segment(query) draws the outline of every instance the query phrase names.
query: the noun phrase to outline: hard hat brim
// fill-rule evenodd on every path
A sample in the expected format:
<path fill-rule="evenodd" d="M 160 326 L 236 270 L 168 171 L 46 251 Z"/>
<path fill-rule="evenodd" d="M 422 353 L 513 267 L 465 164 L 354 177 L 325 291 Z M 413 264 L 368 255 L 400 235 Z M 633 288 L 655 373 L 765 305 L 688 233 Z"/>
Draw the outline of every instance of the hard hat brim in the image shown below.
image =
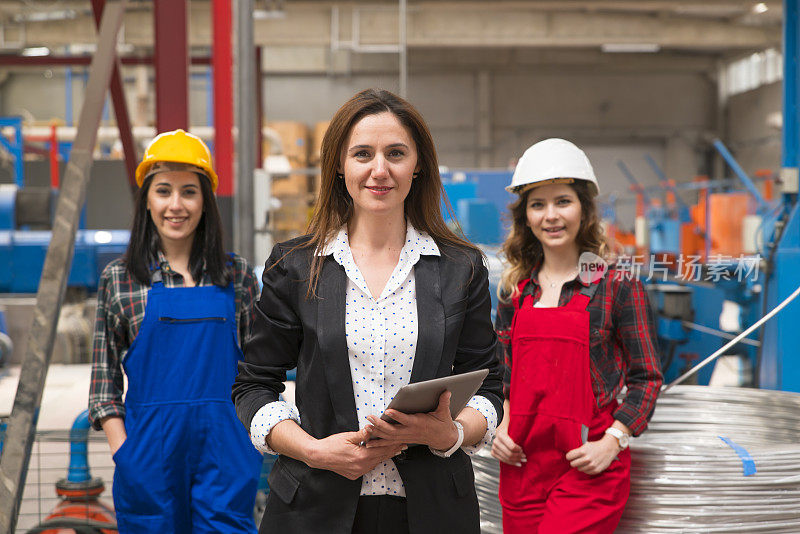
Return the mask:
<path fill-rule="evenodd" d="M 588 183 L 589 193 L 593 198 L 599 195 L 599 190 L 597 186 L 593 181 L 589 180 L 570 178 L 555 178 L 546 180 L 518 185 L 510 185 L 504 188 L 510 193 L 521 195 L 532 189 L 537 188 L 541 186 L 555 184 L 569 184 L 573 183 L 577 180 Z"/>
<path fill-rule="evenodd" d="M 145 180 L 150 176 L 155 173 L 151 171 L 153 166 L 159 163 L 179 163 L 194 167 L 191 172 L 197 172 L 204 175 L 211 183 L 212 191 L 216 192 L 218 185 L 218 177 L 214 171 L 210 168 L 205 169 L 196 165 L 182 161 L 175 161 L 164 158 L 158 160 L 142 161 L 137 167 L 135 174 L 136 181 L 138 186 L 141 187 Z"/>

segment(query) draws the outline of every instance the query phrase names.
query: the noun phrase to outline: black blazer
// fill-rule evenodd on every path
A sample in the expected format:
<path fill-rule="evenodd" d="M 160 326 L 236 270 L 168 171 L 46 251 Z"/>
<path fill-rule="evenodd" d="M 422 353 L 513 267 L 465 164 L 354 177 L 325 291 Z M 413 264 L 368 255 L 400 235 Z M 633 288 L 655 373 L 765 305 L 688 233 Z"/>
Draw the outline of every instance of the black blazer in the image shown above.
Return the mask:
<path fill-rule="evenodd" d="M 278 400 L 287 371 L 297 366 L 296 399 L 303 430 L 316 438 L 359 429 L 345 336 L 345 297 L 347 281 L 344 269 L 329 255 L 325 260 L 317 288 L 317 297 L 305 299 L 313 250 L 309 247 L 283 255 L 309 238 L 303 237 L 275 245 L 263 275 L 264 287 L 254 315 L 253 327 L 232 393 L 238 416 L 248 429 L 256 412 L 267 403 Z M 477 393 L 492 401 L 500 421 L 502 417 L 502 373 L 495 353 L 496 337 L 491 322 L 487 270 L 478 252 L 437 243 L 442 256 L 422 255 L 414 268 L 419 322 L 419 330 L 411 383 L 486 368 L 491 371 Z M 351 480 L 327 470 L 312 469 L 304 463 L 282 455 L 277 460 L 269 477 L 270 492 L 260 533 L 351 533 L 362 479 Z M 479 534 L 479 512 L 471 460 L 461 449 L 447 459 L 432 455 L 426 446 L 413 446 L 395 462 L 406 491 L 410 531 L 414 534 L 452 532 Z"/>

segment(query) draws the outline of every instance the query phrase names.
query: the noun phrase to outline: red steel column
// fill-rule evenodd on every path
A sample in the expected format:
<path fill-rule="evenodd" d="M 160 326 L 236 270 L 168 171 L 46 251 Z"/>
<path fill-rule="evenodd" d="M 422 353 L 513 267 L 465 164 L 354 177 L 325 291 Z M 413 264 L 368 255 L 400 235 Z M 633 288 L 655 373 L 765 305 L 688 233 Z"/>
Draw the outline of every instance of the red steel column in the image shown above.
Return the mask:
<path fill-rule="evenodd" d="M 187 0 L 154 0 L 155 52 L 154 56 L 155 70 L 156 103 L 156 131 L 162 132 L 181 128 L 187 130 L 189 125 L 188 104 L 188 69 L 187 20 Z"/>
<path fill-rule="evenodd" d="M 213 45 L 212 56 L 214 91 L 214 119 L 215 133 L 214 146 L 216 170 L 219 178 L 218 197 L 231 197 L 233 193 L 233 162 L 234 154 L 233 131 L 233 85 L 232 72 L 233 68 L 232 33 L 232 6 L 230 0 L 212 0 L 213 18 Z"/>
<path fill-rule="evenodd" d="M 135 191 L 137 187 L 135 181 L 135 169 L 138 162 L 127 105 L 124 94 L 124 88 L 120 68 L 120 60 L 117 56 L 110 84 L 111 93 L 124 156 L 125 166 L 131 191 Z M 96 25 L 99 29 L 106 0 L 92 0 L 92 4 Z"/>

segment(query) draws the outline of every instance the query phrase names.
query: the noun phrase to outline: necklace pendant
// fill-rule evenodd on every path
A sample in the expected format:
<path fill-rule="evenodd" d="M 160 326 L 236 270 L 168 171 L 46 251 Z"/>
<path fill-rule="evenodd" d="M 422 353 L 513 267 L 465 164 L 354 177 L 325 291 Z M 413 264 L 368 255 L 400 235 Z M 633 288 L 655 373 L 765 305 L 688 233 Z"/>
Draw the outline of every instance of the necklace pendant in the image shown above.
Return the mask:
<path fill-rule="evenodd" d="M 555 283 L 551 283 L 550 286 L 551 288 L 555 288 Z"/>

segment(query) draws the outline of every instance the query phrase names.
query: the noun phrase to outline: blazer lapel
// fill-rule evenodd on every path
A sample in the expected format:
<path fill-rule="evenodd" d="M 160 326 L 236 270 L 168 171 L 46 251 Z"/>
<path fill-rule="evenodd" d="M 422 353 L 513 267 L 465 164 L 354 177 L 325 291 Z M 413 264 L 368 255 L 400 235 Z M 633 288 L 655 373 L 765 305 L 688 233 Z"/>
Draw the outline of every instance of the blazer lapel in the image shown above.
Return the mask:
<path fill-rule="evenodd" d="M 436 373 L 440 363 L 443 348 L 444 336 L 444 310 L 442 300 L 439 267 L 439 257 L 431 255 L 422 255 L 414 267 L 418 321 L 418 336 L 417 345 L 410 382 L 413 383 L 436 378 Z"/>
<path fill-rule="evenodd" d="M 319 299 L 317 322 L 318 343 L 325 365 L 325 374 L 337 422 L 341 428 L 351 431 L 358 431 L 358 421 L 345 333 L 345 304 L 347 279 L 343 268 L 335 261 L 330 258 L 325 260 L 318 286 Z"/>

